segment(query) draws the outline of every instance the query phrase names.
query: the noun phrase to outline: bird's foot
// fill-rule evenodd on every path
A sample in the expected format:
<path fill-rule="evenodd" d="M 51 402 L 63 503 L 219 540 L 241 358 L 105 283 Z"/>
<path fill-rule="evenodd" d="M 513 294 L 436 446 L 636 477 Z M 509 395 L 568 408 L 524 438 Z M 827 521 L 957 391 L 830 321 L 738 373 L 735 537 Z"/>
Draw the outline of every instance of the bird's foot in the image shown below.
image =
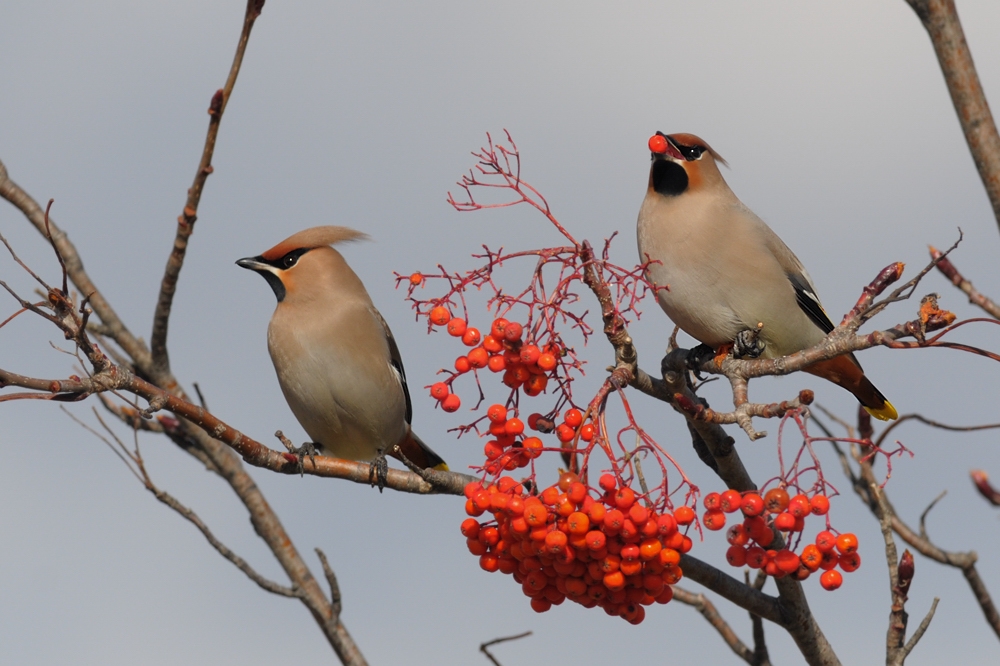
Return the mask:
<path fill-rule="evenodd" d="M 686 363 L 688 368 L 694 375 L 698 381 L 705 381 L 700 372 L 700 368 L 705 361 L 716 356 L 716 351 L 710 346 L 704 344 L 700 344 L 688 352 Z"/>
<path fill-rule="evenodd" d="M 735 358 L 759 358 L 765 350 L 765 345 L 759 338 L 763 325 L 762 323 L 758 323 L 757 327 L 753 329 L 747 329 L 739 332 L 734 341 L 732 348 L 733 354 Z"/>
<path fill-rule="evenodd" d="M 380 493 L 382 492 L 387 482 L 388 466 L 383 450 L 379 448 L 376 457 L 371 461 L 369 471 L 369 482 L 371 486 L 378 486 Z"/>
<path fill-rule="evenodd" d="M 317 445 L 312 442 L 306 442 L 296 448 L 289 439 L 283 435 L 282 431 L 278 430 L 275 435 L 285 447 L 290 455 L 297 464 L 298 471 L 300 472 L 300 476 L 304 476 L 304 460 L 307 455 L 310 459 L 315 469 L 315 457 L 318 453 Z"/>

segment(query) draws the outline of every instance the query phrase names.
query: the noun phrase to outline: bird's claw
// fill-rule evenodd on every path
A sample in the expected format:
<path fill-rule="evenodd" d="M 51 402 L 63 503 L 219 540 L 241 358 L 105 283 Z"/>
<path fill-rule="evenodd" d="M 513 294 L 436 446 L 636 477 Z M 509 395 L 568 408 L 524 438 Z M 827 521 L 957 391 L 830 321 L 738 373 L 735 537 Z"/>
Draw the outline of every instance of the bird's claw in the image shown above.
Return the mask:
<path fill-rule="evenodd" d="M 759 358 L 765 349 L 765 345 L 759 338 L 763 324 L 758 324 L 757 328 L 743 330 L 738 333 L 733 343 L 733 354 L 735 358 Z"/>
<path fill-rule="evenodd" d="M 378 486 L 380 493 L 382 492 L 387 482 L 388 466 L 385 456 L 382 449 L 378 449 L 377 456 L 371 461 L 369 471 L 369 482 L 371 486 Z"/>
<path fill-rule="evenodd" d="M 318 452 L 316 445 L 312 442 L 306 442 L 297 448 L 286 444 L 289 452 L 297 458 L 298 469 L 300 472 L 300 476 L 304 476 L 304 461 L 307 455 L 315 468 L 316 464 L 314 459 Z"/>
<path fill-rule="evenodd" d="M 714 358 L 716 354 L 715 350 L 709 346 L 704 344 L 700 344 L 688 352 L 686 360 L 687 367 L 694 375 L 699 382 L 704 380 L 700 373 L 700 368 L 706 360 Z"/>

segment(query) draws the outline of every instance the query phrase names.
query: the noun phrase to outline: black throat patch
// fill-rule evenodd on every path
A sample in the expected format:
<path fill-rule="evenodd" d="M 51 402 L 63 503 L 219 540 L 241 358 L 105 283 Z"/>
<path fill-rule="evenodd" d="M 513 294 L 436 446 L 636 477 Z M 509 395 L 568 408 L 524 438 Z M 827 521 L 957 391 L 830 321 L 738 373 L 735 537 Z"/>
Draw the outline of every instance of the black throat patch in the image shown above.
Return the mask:
<path fill-rule="evenodd" d="M 653 162 L 650 176 L 653 189 L 660 194 L 668 196 L 675 196 L 681 194 L 687 189 L 689 182 L 688 176 L 684 168 L 675 162 L 665 159 L 658 159 Z"/>

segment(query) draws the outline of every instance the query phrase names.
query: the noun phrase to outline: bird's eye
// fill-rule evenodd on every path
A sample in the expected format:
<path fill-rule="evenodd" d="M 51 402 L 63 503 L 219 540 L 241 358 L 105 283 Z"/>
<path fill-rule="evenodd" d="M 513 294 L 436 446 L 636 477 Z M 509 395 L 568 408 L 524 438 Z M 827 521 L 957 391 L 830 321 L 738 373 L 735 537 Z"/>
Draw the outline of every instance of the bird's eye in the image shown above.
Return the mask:
<path fill-rule="evenodd" d="M 282 266 L 286 269 L 291 267 L 295 265 L 300 255 L 297 253 L 289 253 L 282 258 Z"/>
<path fill-rule="evenodd" d="M 687 161 L 693 161 L 699 159 L 705 150 L 703 146 L 693 146 L 691 147 L 681 146 L 678 148 Z"/>

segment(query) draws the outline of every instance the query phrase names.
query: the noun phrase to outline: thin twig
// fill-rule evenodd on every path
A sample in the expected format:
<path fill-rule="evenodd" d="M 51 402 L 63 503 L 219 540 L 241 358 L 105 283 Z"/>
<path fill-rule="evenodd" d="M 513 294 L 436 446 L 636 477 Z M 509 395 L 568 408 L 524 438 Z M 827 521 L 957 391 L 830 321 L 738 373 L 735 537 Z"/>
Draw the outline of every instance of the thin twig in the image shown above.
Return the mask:
<path fill-rule="evenodd" d="M 533 632 L 529 630 L 520 634 L 498 638 L 481 644 L 479 650 L 496 666 L 501 666 L 500 662 L 489 652 L 488 648 L 493 645 L 504 642 L 520 639 L 532 635 Z"/>

